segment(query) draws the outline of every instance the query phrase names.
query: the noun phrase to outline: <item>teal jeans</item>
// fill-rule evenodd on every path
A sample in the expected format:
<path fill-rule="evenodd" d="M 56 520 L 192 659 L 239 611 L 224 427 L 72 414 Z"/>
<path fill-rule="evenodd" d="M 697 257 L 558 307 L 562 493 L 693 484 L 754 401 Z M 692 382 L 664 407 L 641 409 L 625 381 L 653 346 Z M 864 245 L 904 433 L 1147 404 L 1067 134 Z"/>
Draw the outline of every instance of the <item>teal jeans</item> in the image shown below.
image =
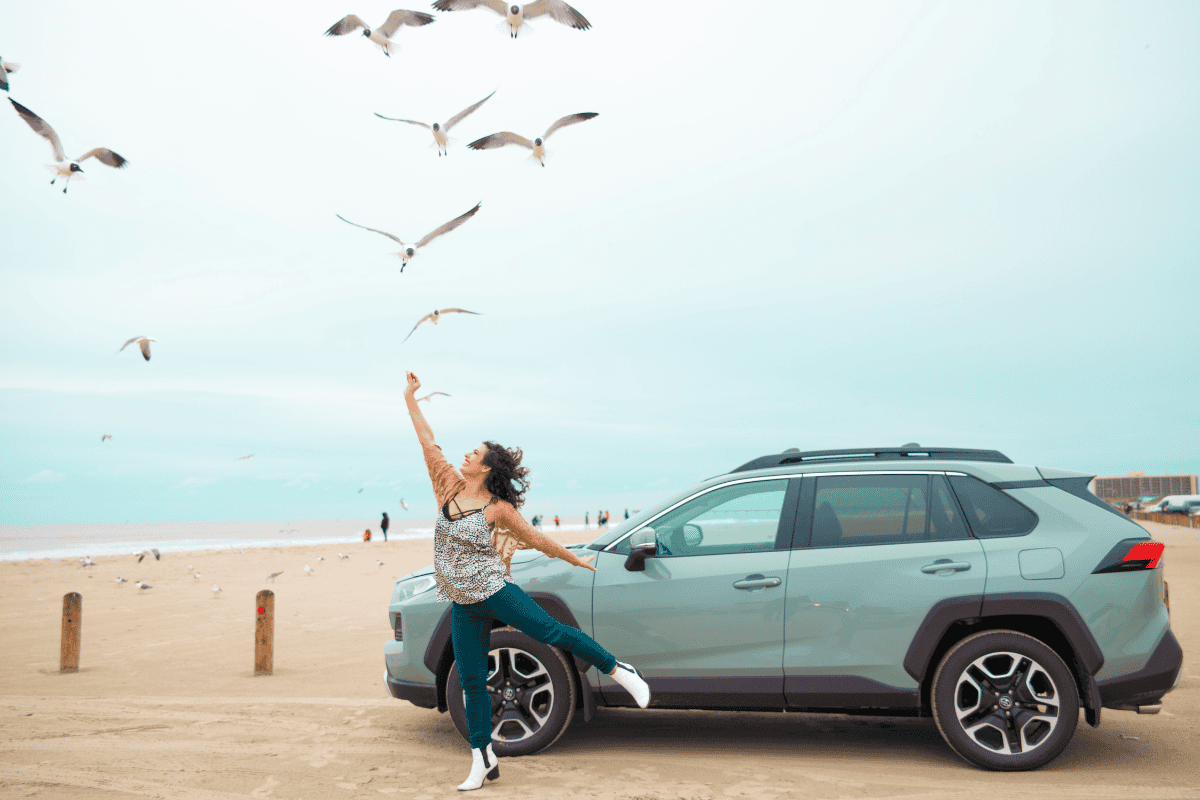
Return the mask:
<path fill-rule="evenodd" d="M 487 689 L 488 654 L 493 620 L 498 620 L 543 643 L 566 650 L 607 674 L 616 666 L 616 659 L 580 629 L 562 623 L 552 617 L 516 585 L 506 582 L 503 588 L 481 602 L 465 605 L 453 602 L 451 613 L 451 632 L 453 649 L 461 686 L 465 696 L 465 707 L 471 748 L 484 749 L 491 741 L 492 708 Z"/>

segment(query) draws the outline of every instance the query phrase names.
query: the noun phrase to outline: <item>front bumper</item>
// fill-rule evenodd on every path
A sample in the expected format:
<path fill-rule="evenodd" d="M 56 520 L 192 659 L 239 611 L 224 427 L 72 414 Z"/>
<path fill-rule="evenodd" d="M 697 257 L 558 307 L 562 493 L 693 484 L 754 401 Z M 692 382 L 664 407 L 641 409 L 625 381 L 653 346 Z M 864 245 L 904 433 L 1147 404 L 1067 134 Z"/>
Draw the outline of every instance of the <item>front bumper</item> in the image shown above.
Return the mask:
<path fill-rule="evenodd" d="M 1156 703 L 1177 684 L 1182 662 L 1182 650 L 1172 631 L 1168 628 L 1144 667 L 1132 674 L 1099 682 L 1098 686 L 1103 707 L 1117 709 L 1152 705 Z"/>
<path fill-rule="evenodd" d="M 394 680 L 384 668 L 383 680 L 390 694 L 395 698 L 409 701 L 420 708 L 437 708 L 437 690 L 435 685 Z"/>

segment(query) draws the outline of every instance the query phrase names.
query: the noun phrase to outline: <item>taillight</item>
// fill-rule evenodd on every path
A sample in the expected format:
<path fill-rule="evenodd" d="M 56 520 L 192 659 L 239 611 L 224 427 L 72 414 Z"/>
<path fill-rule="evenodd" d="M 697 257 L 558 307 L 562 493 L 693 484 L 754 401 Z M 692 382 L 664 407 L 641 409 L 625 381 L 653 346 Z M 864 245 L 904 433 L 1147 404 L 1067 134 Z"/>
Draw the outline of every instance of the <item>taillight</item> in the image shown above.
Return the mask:
<path fill-rule="evenodd" d="M 1128 539 L 1122 541 L 1109 552 L 1093 572 L 1092 574 L 1149 570 L 1155 569 L 1158 565 L 1164 549 L 1164 543 L 1143 539 Z"/>

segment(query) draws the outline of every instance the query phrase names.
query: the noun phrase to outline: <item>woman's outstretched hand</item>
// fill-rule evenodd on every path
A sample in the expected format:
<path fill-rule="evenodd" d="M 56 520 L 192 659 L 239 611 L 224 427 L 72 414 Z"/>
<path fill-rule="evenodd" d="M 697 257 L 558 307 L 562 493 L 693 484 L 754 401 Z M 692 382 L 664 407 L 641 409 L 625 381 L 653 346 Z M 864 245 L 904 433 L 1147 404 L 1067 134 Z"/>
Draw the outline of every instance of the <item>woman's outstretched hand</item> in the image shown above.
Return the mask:
<path fill-rule="evenodd" d="M 590 570 L 594 572 L 596 571 L 595 567 L 591 566 L 591 562 L 594 560 L 594 556 L 588 556 L 579 558 L 580 563 L 577 565 Z"/>
<path fill-rule="evenodd" d="M 410 396 L 415 394 L 415 391 L 421 386 L 419 379 L 411 371 L 406 373 L 407 381 L 407 385 L 404 392 Z"/>

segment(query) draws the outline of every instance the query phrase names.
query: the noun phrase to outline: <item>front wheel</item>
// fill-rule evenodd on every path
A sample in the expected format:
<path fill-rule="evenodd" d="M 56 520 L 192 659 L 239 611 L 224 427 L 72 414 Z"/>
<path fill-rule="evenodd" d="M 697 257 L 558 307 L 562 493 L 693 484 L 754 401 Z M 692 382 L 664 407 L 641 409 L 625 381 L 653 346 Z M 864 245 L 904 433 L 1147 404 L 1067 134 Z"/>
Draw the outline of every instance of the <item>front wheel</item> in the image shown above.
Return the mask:
<path fill-rule="evenodd" d="M 559 650 L 511 629 L 502 629 L 491 632 L 488 660 L 487 688 L 492 708 L 491 722 L 493 750 L 497 756 L 509 757 L 527 755 L 549 747 L 565 732 L 573 717 L 576 701 L 575 685 L 567 657 Z M 455 662 L 449 673 L 446 688 L 447 707 L 455 726 L 463 737 L 469 741 L 464 694 Z"/>
<path fill-rule="evenodd" d="M 940 733 L 953 750 L 965 759 L 988 770 L 1010 771 L 1037 769 L 1057 757 L 1069 742 L 1077 726 L 1079 705 L 1076 681 L 1063 660 L 1048 646 L 1029 635 L 1009 630 L 979 632 L 962 640 L 949 650 L 935 672 L 931 694 L 933 715 Z"/>

